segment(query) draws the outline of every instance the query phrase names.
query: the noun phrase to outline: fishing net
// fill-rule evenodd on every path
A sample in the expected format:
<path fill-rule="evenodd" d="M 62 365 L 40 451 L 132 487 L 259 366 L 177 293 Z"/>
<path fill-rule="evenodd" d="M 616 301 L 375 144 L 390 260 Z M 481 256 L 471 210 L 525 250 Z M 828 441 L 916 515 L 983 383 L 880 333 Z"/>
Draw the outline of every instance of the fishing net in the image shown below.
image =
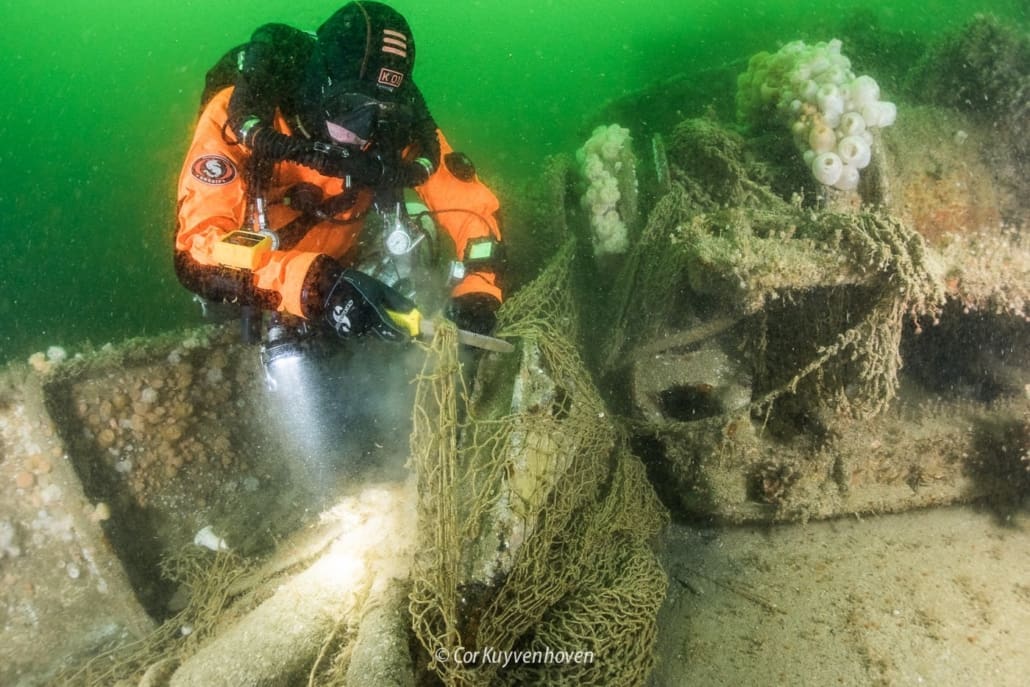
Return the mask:
<path fill-rule="evenodd" d="M 193 654 L 206 641 L 216 634 L 218 625 L 234 598 L 233 587 L 250 572 L 247 563 L 232 552 L 212 553 L 202 548 L 187 546 L 162 561 L 161 572 L 163 577 L 187 591 L 188 602 L 185 607 L 142 638 L 126 643 L 120 643 L 100 652 L 78 665 L 65 669 L 56 679 L 57 684 L 72 686 L 93 687 L 112 685 L 137 685 L 142 677 L 146 684 L 163 684 L 185 658 Z"/>
<path fill-rule="evenodd" d="M 634 348 L 659 340 L 671 331 L 702 327 L 717 316 L 738 323 L 735 357 L 744 361 L 752 377 L 753 407 L 768 412 L 774 405 L 858 416 L 872 416 L 883 411 L 897 392 L 901 334 L 908 320 L 917 326 L 922 316 L 935 316 L 943 300 L 942 279 L 920 236 L 900 220 L 881 211 L 821 209 L 804 205 L 798 196 L 788 202 L 771 190 L 774 177 L 742 140 L 709 122 L 689 121 L 677 128 L 669 149 L 674 182 L 670 191 L 657 203 L 640 240 L 634 245 L 615 289 L 618 306 L 613 337 L 605 358 L 608 368 L 620 366 Z"/>
<path fill-rule="evenodd" d="M 567 243 L 542 274 L 505 303 L 499 335 L 521 341 L 521 360 L 514 376 L 510 365 L 497 370 L 482 369 L 484 393 L 469 394 L 461 382 L 456 335 L 445 326 L 433 343 L 418 383 L 413 439 L 413 463 L 418 479 L 419 548 L 414 567 L 411 606 L 415 632 L 429 656 L 429 668 L 448 685 L 525 684 L 642 685 L 652 666 L 657 611 L 665 595 L 666 576 L 646 543 L 662 526 L 667 516 L 646 479 L 642 463 L 630 453 L 610 417 L 575 346 L 578 316 L 571 285 L 574 243 Z M 508 388 L 490 381 L 515 377 Z M 504 652 L 521 652 L 504 666 Z"/>

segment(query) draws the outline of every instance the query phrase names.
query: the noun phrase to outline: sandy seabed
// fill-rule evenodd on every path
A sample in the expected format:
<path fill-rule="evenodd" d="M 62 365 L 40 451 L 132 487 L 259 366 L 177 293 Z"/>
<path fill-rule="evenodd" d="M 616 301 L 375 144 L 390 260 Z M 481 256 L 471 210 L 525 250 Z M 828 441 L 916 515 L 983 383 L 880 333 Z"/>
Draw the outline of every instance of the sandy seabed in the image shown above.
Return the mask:
<path fill-rule="evenodd" d="M 1002 514 L 966 505 L 881 516 L 765 527 L 707 528 L 695 525 L 673 525 L 664 533 L 662 558 L 670 577 L 669 593 L 659 617 L 658 664 L 651 678 L 651 686 L 786 685 L 991 685 L 996 687 L 1026 685 L 1030 667 L 1030 510 L 1025 503 L 1020 509 Z"/>

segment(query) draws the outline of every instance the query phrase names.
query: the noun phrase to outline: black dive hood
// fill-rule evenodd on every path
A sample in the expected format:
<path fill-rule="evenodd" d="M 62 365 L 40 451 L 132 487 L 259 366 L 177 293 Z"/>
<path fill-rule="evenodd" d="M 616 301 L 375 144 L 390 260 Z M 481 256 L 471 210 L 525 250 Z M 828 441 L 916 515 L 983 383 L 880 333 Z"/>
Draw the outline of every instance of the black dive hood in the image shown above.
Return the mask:
<path fill-rule="evenodd" d="M 377 2 L 351 2 L 340 9 L 318 28 L 316 33 L 328 78 L 335 83 L 349 81 L 362 93 L 388 100 L 392 94 L 401 95 L 409 85 L 415 62 L 415 44 L 408 22 L 396 10 Z"/>
<path fill-rule="evenodd" d="M 373 138 L 382 145 L 402 144 L 410 136 L 414 113 L 425 109 L 421 96 L 411 77 L 415 59 L 415 44 L 406 20 L 392 8 L 377 2 L 351 2 L 341 8 L 319 27 L 316 33 L 317 43 L 306 70 L 303 101 L 307 106 L 302 114 L 306 131 L 315 137 L 362 148 L 370 146 Z"/>

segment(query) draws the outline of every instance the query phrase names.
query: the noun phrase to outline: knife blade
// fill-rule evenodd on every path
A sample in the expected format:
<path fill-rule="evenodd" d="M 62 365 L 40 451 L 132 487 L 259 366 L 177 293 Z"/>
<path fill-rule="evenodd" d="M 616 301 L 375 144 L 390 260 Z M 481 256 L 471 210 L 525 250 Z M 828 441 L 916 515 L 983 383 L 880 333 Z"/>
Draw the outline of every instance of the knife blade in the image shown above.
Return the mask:
<path fill-rule="evenodd" d="M 465 345 L 500 353 L 512 353 L 515 349 L 514 345 L 505 340 L 458 328 L 457 333 L 458 342 Z M 419 323 L 419 332 L 422 337 L 430 339 L 435 335 L 436 328 L 434 323 L 430 320 L 422 318 Z"/>

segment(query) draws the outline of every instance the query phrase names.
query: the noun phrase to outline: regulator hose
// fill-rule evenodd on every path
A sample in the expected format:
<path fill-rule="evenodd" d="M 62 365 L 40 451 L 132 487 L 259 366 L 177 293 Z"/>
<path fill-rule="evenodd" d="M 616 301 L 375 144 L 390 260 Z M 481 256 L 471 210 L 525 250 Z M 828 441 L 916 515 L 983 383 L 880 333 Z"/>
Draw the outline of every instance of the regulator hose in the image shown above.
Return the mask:
<path fill-rule="evenodd" d="M 345 147 L 285 135 L 269 127 L 251 127 L 242 141 L 251 148 L 254 155 L 264 160 L 289 161 L 311 168 L 324 175 L 348 180 L 348 185 L 376 186 L 383 180 L 385 175 L 385 166 L 382 160 L 377 156 L 355 152 Z"/>

